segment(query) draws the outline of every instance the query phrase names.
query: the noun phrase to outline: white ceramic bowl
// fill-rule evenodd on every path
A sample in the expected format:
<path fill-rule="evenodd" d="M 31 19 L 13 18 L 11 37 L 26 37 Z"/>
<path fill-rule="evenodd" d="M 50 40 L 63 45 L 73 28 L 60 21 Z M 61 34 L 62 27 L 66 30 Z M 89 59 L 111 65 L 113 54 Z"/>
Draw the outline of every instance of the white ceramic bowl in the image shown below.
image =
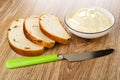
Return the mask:
<path fill-rule="evenodd" d="M 67 27 L 70 31 L 71 32 L 77 36 L 84 38 L 90 39 L 95 38 L 97 38 L 105 35 L 106 34 L 112 29 L 115 22 L 115 19 L 112 13 L 107 10 L 103 8 L 97 7 L 91 7 L 97 9 L 102 12 L 106 15 L 107 15 L 111 22 L 112 26 L 109 27 L 109 28 L 99 32 L 95 32 L 91 33 L 83 32 L 73 29 L 68 23 L 67 21 L 70 16 L 73 15 L 74 12 L 72 12 L 65 17 L 65 22 L 67 26 Z"/>

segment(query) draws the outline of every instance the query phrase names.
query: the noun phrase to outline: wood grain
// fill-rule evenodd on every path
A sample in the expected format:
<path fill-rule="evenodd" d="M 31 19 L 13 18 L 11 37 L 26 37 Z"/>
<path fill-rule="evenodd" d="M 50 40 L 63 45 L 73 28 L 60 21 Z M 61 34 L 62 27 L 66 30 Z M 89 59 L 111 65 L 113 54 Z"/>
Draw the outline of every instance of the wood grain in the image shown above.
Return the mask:
<path fill-rule="evenodd" d="M 120 0 L 0 0 L 0 80 L 120 80 L 120 29 Z M 10 25 L 12 21 L 21 18 L 26 18 L 30 16 L 43 14 L 44 13 L 51 13 L 59 17 L 62 23 L 66 26 L 64 23 L 64 18 L 66 14 L 74 10 L 78 9 L 82 7 L 88 7 L 90 6 L 95 6 L 102 7 L 107 9 L 113 13 L 116 19 L 116 22 L 113 29 L 112 30 L 109 34 L 103 37 L 95 39 L 89 40 L 80 38 L 70 33 L 72 37 L 68 45 L 66 45 L 56 44 L 54 48 L 48 50 L 43 54 L 59 53 L 63 54 L 67 53 L 80 52 L 84 52 L 109 48 L 114 48 L 115 50 L 114 54 L 107 56 L 101 58 L 84 61 L 78 62 L 69 62 L 64 60 L 62 61 L 55 62 L 27 67 L 15 69 L 7 69 L 5 66 L 5 61 L 9 59 L 22 57 L 10 49 L 7 39 L 7 30 Z"/>

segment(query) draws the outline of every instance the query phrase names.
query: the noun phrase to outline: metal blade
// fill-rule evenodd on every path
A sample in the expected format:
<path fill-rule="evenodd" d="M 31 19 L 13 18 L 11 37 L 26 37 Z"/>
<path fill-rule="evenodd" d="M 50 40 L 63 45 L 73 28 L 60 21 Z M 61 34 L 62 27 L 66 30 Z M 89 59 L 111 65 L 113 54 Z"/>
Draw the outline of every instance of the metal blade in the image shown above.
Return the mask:
<path fill-rule="evenodd" d="M 112 53 L 114 50 L 115 49 L 105 49 L 107 50 L 102 50 L 90 52 L 84 53 L 80 53 L 66 54 L 62 54 L 63 58 L 63 59 L 67 59 L 69 61 L 78 61 L 90 59 L 96 58 L 100 57 L 105 56 Z"/>

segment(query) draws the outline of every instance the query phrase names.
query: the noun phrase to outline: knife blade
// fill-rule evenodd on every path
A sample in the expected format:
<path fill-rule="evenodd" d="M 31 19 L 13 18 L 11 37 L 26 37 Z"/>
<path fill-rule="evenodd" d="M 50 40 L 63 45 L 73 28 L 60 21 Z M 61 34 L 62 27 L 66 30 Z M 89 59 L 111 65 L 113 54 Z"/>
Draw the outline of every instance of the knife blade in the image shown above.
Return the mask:
<path fill-rule="evenodd" d="M 45 63 L 52 62 L 65 59 L 65 60 L 72 61 L 78 61 L 92 59 L 105 56 L 110 54 L 115 50 L 113 49 L 107 49 L 103 50 L 95 51 L 83 53 L 78 53 L 64 54 L 55 54 L 45 55 L 32 57 L 20 58 L 8 60 L 6 63 L 6 67 L 10 69 L 22 67 L 34 65 L 39 64 Z"/>

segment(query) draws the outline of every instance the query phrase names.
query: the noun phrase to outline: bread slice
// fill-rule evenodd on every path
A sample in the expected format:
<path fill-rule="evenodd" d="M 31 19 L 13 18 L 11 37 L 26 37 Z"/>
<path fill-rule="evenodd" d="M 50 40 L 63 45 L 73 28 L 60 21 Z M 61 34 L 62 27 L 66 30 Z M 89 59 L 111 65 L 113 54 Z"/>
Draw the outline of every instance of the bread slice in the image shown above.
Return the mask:
<path fill-rule="evenodd" d="M 63 44 L 67 44 L 69 39 L 72 38 L 70 36 L 64 28 L 60 22 L 58 18 L 50 14 L 43 14 L 45 15 L 41 15 L 40 18 L 40 26 L 41 24 L 40 28 L 41 30 L 45 35 L 59 43 Z"/>
<path fill-rule="evenodd" d="M 55 41 L 53 40 L 52 40 L 43 34 L 40 29 L 39 22 L 39 18 L 35 17 L 30 17 L 26 19 L 24 23 L 24 33 L 27 38 L 34 43 L 41 45 L 45 47 L 50 48 L 54 46 L 55 45 Z"/>
<path fill-rule="evenodd" d="M 28 40 L 25 36 L 23 31 L 23 27 L 24 19 L 19 19 L 17 20 L 12 22 L 12 23 L 8 31 L 8 41 L 12 49 L 16 52 L 21 55 L 28 56 L 34 56 L 42 54 L 44 51 L 44 47 L 39 45 L 37 45 Z"/>

